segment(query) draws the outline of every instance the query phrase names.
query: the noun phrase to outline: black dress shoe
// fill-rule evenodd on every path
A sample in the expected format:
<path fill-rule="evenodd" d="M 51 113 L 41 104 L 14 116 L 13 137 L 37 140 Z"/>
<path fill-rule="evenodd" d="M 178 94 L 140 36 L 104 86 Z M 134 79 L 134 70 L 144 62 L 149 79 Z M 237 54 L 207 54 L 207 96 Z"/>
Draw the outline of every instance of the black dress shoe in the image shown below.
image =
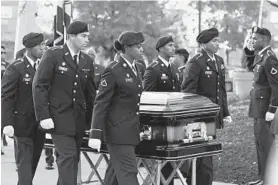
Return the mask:
<path fill-rule="evenodd" d="M 4 155 L 4 153 L 2 149 L 1 151 L 1 155 Z"/>
<path fill-rule="evenodd" d="M 45 168 L 47 170 L 53 170 L 54 168 L 52 164 L 47 164 Z"/>
<path fill-rule="evenodd" d="M 258 180 L 250 182 L 249 181 L 248 185 L 263 185 L 263 181 L 261 180 Z"/>

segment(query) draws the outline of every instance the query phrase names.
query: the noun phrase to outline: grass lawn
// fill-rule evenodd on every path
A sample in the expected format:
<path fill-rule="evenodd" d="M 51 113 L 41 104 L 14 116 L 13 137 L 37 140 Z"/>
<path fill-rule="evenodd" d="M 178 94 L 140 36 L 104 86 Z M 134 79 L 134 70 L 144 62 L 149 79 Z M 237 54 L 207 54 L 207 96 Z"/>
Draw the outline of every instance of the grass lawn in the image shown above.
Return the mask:
<path fill-rule="evenodd" d="M 247 100 L 242 101 L 230 104 L 229 108 L 231 116 L 232 116 L 233 122 L 224 126 L 224 129 L 217 131 L 217 141 L 222 142 L 223 153 L 218 156 L 215 156 L 213 161 L 214 167 L 214 180 L 224 182 L 232 183 L 236 184 L 243 185 L 250 181 L 257 180 L 257 160 L 253 132 L 253 120 L 248 117 L 248 113 L 249 101 Z"/>

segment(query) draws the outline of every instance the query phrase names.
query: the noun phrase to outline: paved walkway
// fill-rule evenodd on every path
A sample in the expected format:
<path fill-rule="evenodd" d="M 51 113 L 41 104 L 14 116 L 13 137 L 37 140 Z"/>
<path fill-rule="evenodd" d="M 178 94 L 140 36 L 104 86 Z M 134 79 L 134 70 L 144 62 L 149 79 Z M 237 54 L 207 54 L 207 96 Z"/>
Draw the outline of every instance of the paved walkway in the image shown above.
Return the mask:
<path fill-rule="evenodd" d="M 4 150 L 5 154 L 1 156 L 1 184 L 4 185 L 16 185 L 17 183 L 17 175 L 14 157 L 13 144 L 10 140 L 8 146 L 4 148 Z M 53 170 L 45 170 L 45 159 L 44 150 L 40 161 L 38 167 L 33 183 L 35 185 L 56 185 L 57 181 L 58 174 L 57 173 L 57 167 L 55 163 L 55 169 Z M 82 172 L 82 182 L 86 181 L 91 171 L 89 165 L 85 159 L 83 155 L 81 158 Z M 100 175 L 103 177 L 105 173 L 106 165 L 103 161 L 101 164 L 99 168 Z M 99 185 L 100 183 L 96 181 L 98 179 L 94 178 L 93 179 L 94 182 L 88 183 L 91 185 Z M 231 184 L 217 182 L 214 182 L 213 185 L 233 185 Z M 175 185 L 182 185 L 181 181 L 176 179 L 175 181 Z M 91 158 L 96 158 L 98 154 L 90 154 Z"/>

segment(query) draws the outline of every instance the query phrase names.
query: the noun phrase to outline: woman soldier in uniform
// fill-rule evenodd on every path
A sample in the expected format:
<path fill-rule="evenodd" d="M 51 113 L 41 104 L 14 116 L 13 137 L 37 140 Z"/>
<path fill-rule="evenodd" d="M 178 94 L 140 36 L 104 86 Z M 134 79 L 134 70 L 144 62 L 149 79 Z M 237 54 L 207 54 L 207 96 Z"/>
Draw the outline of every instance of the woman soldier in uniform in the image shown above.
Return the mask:
<path fill-rule="evenodd" d="M 107 169 L 104 184 L 115 184 L 111 178 L 111 175 L 115 173 L 119 185 L 139 185 L 137 175 L 138 171 L 136 163 L 135 147 L 139 144 L 140 139 L 139 135 L 140 131 L 139 120 L 139 104 L 142 91 L 142 77 L 139 69 L 141 64 L 134 62 L 140 60 L 143 53 L 142 44 L 144 40 L 144 35 L 140 32 L 123 32 L 115 43 L 115 47 L 117 50 L 122 52 L 118 60 L 110 63 L 104 71 L 102 75 L 98 93 L 96 99 L 93 113 L 92 126 L 89 142 L 89 147 L 99 150 L 101 145 L 101 138 L 103 138 L 108 147 L 108 151 L 110 155 L 110 163 Z"/>

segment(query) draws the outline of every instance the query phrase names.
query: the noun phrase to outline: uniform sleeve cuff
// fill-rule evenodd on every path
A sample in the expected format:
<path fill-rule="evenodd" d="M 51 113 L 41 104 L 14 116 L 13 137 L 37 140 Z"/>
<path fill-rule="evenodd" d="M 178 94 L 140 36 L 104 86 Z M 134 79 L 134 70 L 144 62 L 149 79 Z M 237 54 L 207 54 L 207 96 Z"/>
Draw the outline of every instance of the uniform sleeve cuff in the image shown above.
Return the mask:
<path fill-rule="evenodd" d="M 100 129 L 91 129 L 90 132 L 89 138 L 92 139 L 90 138 L 94 139 L 98 139 L 101 140 L 102 136 L 102 130 Z"/>
<path fill-rule="evenodd" d="M 270 105 L 268 109 L 268 112 L 275 113 L 278 106 L 276 106 Z"/>

